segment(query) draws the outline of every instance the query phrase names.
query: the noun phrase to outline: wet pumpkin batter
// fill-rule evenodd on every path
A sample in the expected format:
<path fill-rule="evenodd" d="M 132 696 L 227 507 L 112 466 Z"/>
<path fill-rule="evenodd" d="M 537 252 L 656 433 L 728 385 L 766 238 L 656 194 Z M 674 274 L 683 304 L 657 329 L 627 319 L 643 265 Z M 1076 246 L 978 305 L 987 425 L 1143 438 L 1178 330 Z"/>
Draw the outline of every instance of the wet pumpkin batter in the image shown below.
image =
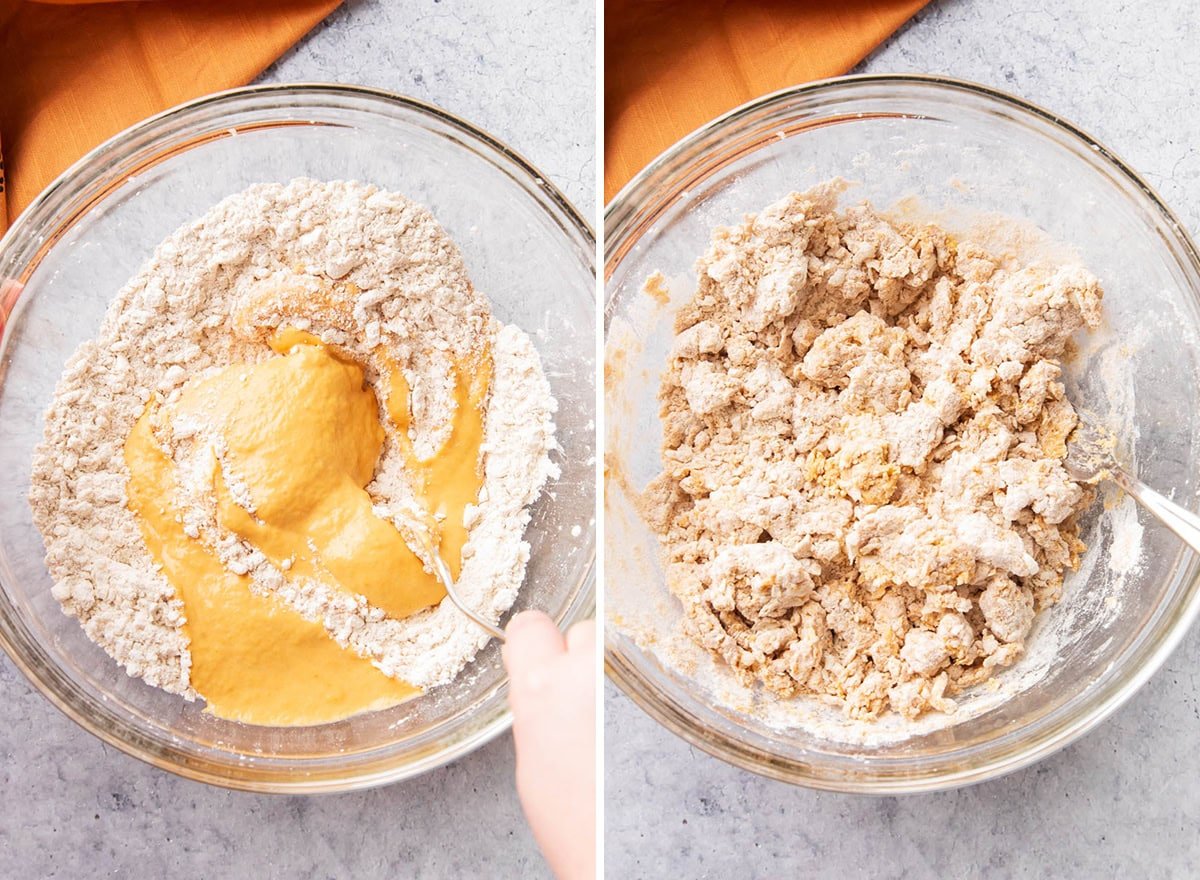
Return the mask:
<path fill-rule="evenodd" d="M 307 332 L 286 329 L 269 340 L 277 355 L 259 363 L 230 366 L 186 385 L 176 403 L 149 406 L 125 442 L 125 457 L 131 476 L 127 495 L 152 555 L 184 602 L 192 661 L 191 684 L 217 716 L 258 724 L 287 725 L 322 723 L 393 704 L 419 691 L 387 676 L 331 639 L 320 622 L 308 621 L 281 600 L 251 592 L 248 578 L 226 570 L 213 550 L 211 536 L 188 537 L 172 504 L 177 469 L 154 437 L 154 424 L 185 419 L 205 425 L 215 450 L 213 480 L 218 524 L 253 545 L 280 569 L 362 597 L 394 617 L 405 617 L 440 602 L 445 593 L 391 522 L 376 515 L 367 490 L 386 436 L 375 394 L 364 382 L 364 368 Z M 483 404 L 490 384 L 491 364 L 486 356 L 456 371 L 456 409 L 448 440 L 431 458 L 417 459 L 409 439 L 409 390 L 402 371 L 386 360 L 387 414 L 431 531 L 438 536 L 441 552 L 457 577 L 466 540 L 465 507 L 477 500 L 482 478 L 479 462 L 483 433 Z"/>

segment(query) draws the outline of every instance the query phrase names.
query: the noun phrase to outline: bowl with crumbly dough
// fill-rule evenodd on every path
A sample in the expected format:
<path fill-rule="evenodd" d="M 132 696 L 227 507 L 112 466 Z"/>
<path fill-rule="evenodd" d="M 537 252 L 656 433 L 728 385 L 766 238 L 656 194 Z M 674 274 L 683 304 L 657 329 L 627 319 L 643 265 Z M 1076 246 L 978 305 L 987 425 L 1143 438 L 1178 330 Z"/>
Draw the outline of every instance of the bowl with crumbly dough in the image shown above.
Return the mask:
<path fill-rule="evenodd" d="M 1148 185 L 1100 143 L 1051 113 L 986 87 L 934 77 L 862 76 L 820 82 L 766 96 L 705 125 L 658 158 L 615 198 L 606 213 L 605 489 L 606 665 L 611 679 L 666 728 L 724 760 L 774 778 L 830 790 L 894 793 L 962 786 L 1020 768 L 1066 745 L 1113 713 L 1158 668 L 1196 616 L 1198 561 L 1171 534 L 1111 487 L 1079 485 L 1063 469 L 1067 440 L 1082 409 L 1120 437 L 1120 455 L 1144 481 L 1199 509 L 1200 260 L 1184 228 Z"/>
<path fill-rule="evenodd" d="M 0 518 L 0 643 L 34 685 L 80 725 L 129 754 L 192 779 L 255 791 L 322 792 L 385 784 L 439 766 L 487 742 L 511 724 L 498 643 L 452 605 L 434 574 L 431 553 L 441 554 L 476 613 L 500 626 L 516 610 L 542 608 L 564 627 L 594 609 L 594 236 L 587 223 L 537 169 L 495 138 L 438 108 L 391 94 L 348 86 L 304 85 L 241 88 L 179 106 L 121 133 L 70 168 L 18 218 L 0 243 L 0 446 L 4 487 Z"/>

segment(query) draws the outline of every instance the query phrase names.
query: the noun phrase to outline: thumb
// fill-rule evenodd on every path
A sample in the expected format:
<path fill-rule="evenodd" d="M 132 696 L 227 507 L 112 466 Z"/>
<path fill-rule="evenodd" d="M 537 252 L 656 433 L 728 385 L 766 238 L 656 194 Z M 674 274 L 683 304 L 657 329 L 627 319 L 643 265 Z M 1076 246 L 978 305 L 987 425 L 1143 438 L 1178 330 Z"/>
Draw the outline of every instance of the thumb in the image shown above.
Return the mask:
<path fill-rule="evenodd" d="M 506 639 L 502 649 L 502 657 L 510 678 L 516 681 L 522 681 L 566 650 L 564 638 L 548 615 L 540 611 L 525 611 L 515 615 L 506 628 Z"/>

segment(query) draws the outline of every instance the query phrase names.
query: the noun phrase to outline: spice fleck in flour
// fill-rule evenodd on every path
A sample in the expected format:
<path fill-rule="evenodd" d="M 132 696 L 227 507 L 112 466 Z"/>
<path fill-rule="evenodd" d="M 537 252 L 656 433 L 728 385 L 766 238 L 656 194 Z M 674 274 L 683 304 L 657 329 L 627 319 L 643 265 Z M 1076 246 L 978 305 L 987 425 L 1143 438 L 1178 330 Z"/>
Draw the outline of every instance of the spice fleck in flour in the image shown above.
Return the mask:
<path fill-rule="evenodd" d="M 270 489 L 293 494 L 334 489 L 361 506 L 355 515 L 378 552 L 416 555 L 414 571 L 425 577 L 421 531 L 452 561 L 464 599 L 492 621 L 513 605 L 530 551 L 522 537 L 533 500 L 554 475 L 554 401 L 533 344 L 521 330 L 498 322 L 468 278 L 459 251 L 426 210 L 395 194 L 357 183 L 301 180 L 254 186 L 221 202 L 199 220 L 171 235 L 113 303 L 98 334 L 70 358 L 46 416 L 44 440 L 36 451 L 30 497 L 59 603 L 129 673 L 173 693 L 196 698 L 187 608 L 148 546 L 137 504 L 165 517 L 159 527 L 203 545 L 229 578 L 267 601 L 262 614 L 288 613 L 320 626 L 331 641 L 388 676 L 422 689 L 448 683 L 459 673 L 488 637 L 447 601 L 393 616 L 331 577 L 355 561 L 337 558 L 346 536 L 341 510 L 324 518 L 327 544 L 295 538 L 292 507 L 275 503 L 255 474 L 280 481 Z M 349 388 L 357 442 L 346 476 L 319 474 L 326 482 L 306 483 L 301 474 L 275 473 L 244 446 L 260 434 L 230 427 L 255 405 L 226 392 L 240 381 L 251 388 Z M 171 477 L 162 500 L 145 498 L 144 483 L 132 485 L 128 456 L 139 462 L 160 456 Z M 274 427 L 293 423 L 306 430 L 324 414 L 322 397 L 308 419 L 259 414 Z"/>
<path fill-rule="evenodd" d="M 1075 567 L 1083 550 L 1075 521 L 1092 497 L 1064 471 L 1065 442 L 1077 419 L 1060 380 L 1062 357 L 1073 332 L 1099 324 L 1101 292 L 1097 280 L 1080 266 L 1021 265 L 954 238 L 934 226 L 917 226 L 879 214 L 868 205 L 838 210 L 839 182 L 787 197 L 734 227 L 718 229 L 697 267 L 698 291 L 677 317 L 675 341 L 661 387 L 664 469 L 643 497 L 645 516 L 661 537 L 669 588 L 683 603 L 689 634 L 750 683 L 758 681 L 780 696 L 809 695 L 840 705 L 851 718 L 870 719 L 890 710 L 912 718 L 928 710 L 954 711 L 952 696 L 1017 660 L 1036 613 L 1058 601 L 1066 569 Z"/>

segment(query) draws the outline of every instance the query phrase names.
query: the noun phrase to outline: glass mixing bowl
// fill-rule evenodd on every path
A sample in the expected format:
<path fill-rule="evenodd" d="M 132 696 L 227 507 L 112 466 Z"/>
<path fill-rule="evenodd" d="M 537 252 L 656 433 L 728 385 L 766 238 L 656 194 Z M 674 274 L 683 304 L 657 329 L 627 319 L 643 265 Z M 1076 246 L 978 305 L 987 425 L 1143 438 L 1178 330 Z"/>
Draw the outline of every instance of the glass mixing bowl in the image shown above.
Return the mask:
<path fill-rule="evenodd" d="M 0 313 L 0 641 L 30 680 L 70 717 L 109 743 L 141 759 L 193 779 L 257 791 L 317 792 L 366 787 L 401 779 L 450 761 L 509 728 L 505 681 L 496 643 L 488 646 L 454 683 L 391 709 L 309 728 L 263 728 L 227 722 L 128 676 L 57 607 L 27 501 L 32 453 L 57 378 L 75 346 L 95 334 L 110 301 L 164 237 L 223 198 L 254 183 L 295 178 L 354 179 L 398 191 L 428 207 L 462 249 L 473 282 L 492 300 L 496 317 L 524 328 L 534 338 L 557 398 L 561 477 L 550 484 L 536 505 L 527 534 L 532 556 L 515 609 L 543 608 L 564 626 L 594 610 L 594 522 L 595 255 L 593 231 L 557 189 L 516 153 L 487 134 L 435 107 L 382 92 L 343 86 L 306 85 L 241 89 L 204 98 L 168 111 L 120 134 L 75 164 L 34 202 L 0 241 L 0 279 L 16 279 L 24 288 Z"/>
<path fill-rule="evenodd" d="M 665 589 L 655 541 L 633 507 L 636 494 L 660 468 L 656 391 L 670 342 L 672 311 L 638 289 L 651 271 L 663 271 L 675 306 L 694 291 L 693 263 L 706 249 L 713 227 L 736 222 L 788 193 L 840 175 L 857 183 L 842 199 L 933 214 L 952 227 L 985 226 L 991 213 L 1026 218 L 1042 230 L 1025 229 L 1031 243 L 1044 234 L 1077 254 L 1104 284 L 1106 323 L 1068 365 L 1069 394 L 1115 427 L 1142 478 L 1192 509 L 1200 509 L 1200 261 L 1185 229 L 1148 186 L 1105 147 L 1051 113 L 985 87 L 926 77 L 866 76 L 825 81 L 777 93 L 743 106 L 690 135 L 657 159 L 617 196 L 606 213 L 605 569 L 606 657 L 609 676 L 664 726 L 717 757 L 768 776 L 823 789 L 888 793 L 936 789 L 971 783 L 1022 767 L 1064 746 L 1100 722 L 1143 685 L 1175 646 L 1197 613 L 1197 558 L 1169 533 L 1124 500 L 1109 496 L 1084 519 L 1082 536 L 1090 548 L 1078 572 L 1068 577 L 1061 603 L 1040 616 L 1028 643 L 1031 655 L 998 677 L 1000 692 L 975 689 L 976 714 L 948 727 L 929 723 L 865 741 L 847 729 L 831 733 L 781 724 L 761 692 L 729 686 L 728 673 L 678 637 L 681 609 Z"/>

